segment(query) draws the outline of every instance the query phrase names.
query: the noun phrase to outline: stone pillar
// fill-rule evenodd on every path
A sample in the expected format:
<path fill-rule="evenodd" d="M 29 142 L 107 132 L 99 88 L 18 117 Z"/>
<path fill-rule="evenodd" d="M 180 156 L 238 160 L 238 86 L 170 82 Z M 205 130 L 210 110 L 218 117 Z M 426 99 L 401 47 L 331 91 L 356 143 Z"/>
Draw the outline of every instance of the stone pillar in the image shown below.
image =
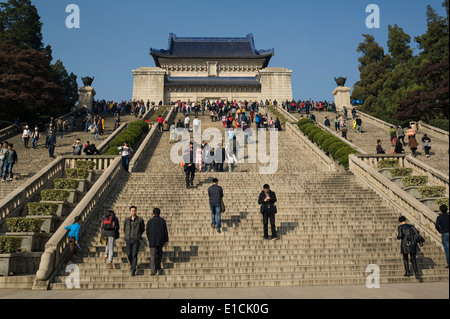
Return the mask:
<path fill-rule="evenodd" d="M 344 87 L 338 86 L 333 92 L 335 99 L 336 108 L 342 111 L 344 106 L 349 109 L 351 108 L 350 94 L 351 88 L 349 87 Z"/>
<path fill-rule="evenodd" d="M 132 100 L 139 100 L 154 102 L 157 106 L 160 100 L 161 101 L 165 102 L 164 91 L 166 70 L 156 67 L 144 67 L 134 70 L 133 69 L 134 79 L 133 93 Z"/>
<path fill-rule="evenodd" d="M 260 100 L 276 100 L 280 106 L 282 102 L 287 100 L 291 101 L 293 97 L 291 81 L 291 77 L 292 71 L 284 68 L 266 68 L 259 71 L 260 78 L 261 88 L 261 93 Z"/>
<path fill-rule="evenodd" d="M 96 93 L 95 90 L 91 87 L 89 86 L 79 87 L 79 95 L 78 106 L 81 107 L 85 107 L 90 111 L 92 111 L 93 104 Z"/>

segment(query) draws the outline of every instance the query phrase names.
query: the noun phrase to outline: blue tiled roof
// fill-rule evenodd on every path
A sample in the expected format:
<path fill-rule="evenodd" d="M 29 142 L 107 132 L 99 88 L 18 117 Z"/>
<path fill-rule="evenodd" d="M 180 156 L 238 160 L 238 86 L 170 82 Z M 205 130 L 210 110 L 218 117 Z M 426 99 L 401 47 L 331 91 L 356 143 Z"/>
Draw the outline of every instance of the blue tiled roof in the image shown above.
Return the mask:
<path fill-rule="evenodd" d="M 167 77 L 165 84 L 166 87 L 181 86 L 240 86 L 261 87 L 261 84 L 258 82 L 256 77 Z"/>
<path fill-rule="evenodd" d="M 151 49 L 150 54 L 155 58 L 155 63 L 159 66 L 158 57 L 175 58 L 267 58 L 266 65 L 274 54 L 274 50 L 255 50 L 253 34 L 249 34 L 244 38 L 226 38 L 178 37 L 174 34 L 170 33 L 169 38 L 168 50 L 163 50 Z"/>

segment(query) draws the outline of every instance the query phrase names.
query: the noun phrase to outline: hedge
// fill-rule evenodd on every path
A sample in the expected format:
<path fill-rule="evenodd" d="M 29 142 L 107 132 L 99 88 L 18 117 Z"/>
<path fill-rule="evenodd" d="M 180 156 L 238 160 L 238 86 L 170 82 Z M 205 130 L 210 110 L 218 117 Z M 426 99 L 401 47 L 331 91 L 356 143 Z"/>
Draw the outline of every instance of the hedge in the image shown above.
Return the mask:
<path fill-rule="evenodd" d="M 29 203 L 27 204 L 28 208 L 28 215 L 56 215 L 59 205 L 55 203 L 44 203 L 38 202 L 36 203 Z"/>
<path fill-rule="evenodd" d="M 311 130 L 310 131 L 308 135 L 309 140 L 314 141 L 314 136 L 319 134 L 324 131 L 321 128 L 317 127 Z"/>
<path fill-rule="evenodd" d="M 4 236 L 0 236 L 0 254 L 11 254 L 16 252 L 20 250 L 21 248 L 22 241 L 22 237 Z"/>
<path fill-rule="evenodd" d="M 350 154 L 358 154 L 358 152 L 351 147 L 346 143 L 339 138 L 323 130 L 318 126 L 310 119 L 305 118 L 298 121 L 297 125 L 302 132 L 312 141 L 318 145 L 324 152 L 329 154 L 333 159 L 337 160 L 340 164 L 346 168 L 348 168 L 349 164 L 349 160 L 348 158 Z"/>
<path fill-rule="evenodd" d="M 69 169 L 65 169 L 65 173 L 67 176 L 68 177 L 72 179 L 84 179 L 88 177 L 89 173 L 89 171 L 84 169 L 79 169 L 67 168 Z"/>
<path fill-rule="evenodd" d="M 334 136 L 329 136 L 331 137 L 326 138 L 323 142 L 321 146 L 322 150 L 326 153 L 328 154 L 329 152 L 329 147 L 334 144 L 337 143 L 341 143 L 342 141 L 338 138 Z"/>
<path fill-rule="evenodd" d="M 126 141 L 131 148 L 134 148 L 140 139 L 142 135 L 148 132 L 148 123 L 142 120 L 131 122 L 125 130 L 118 134 L 118 136 L 110 143 L 108 151 L 103 155 L 119 155 L 118 147 L 123 146 Z M 155 112 L 154 116 L 157 114 Z"/>
<path fill-rule="evenodd" d="M 445 205 L 446 205 L 448 209 L 449 205 L 449 198 L 443 198 L 436 200 L 436 204 L 440 207 L 440 206 Z"/>
<path fill-rule="evenodd" d="M 403 185 L 406 187 L 413 186 L 417 186 L 426 185 L 428 181 L 428 176 L 407 176 L 409 177 L 404 177 L 402 180 Z"/>
<path fill-rule="evenodd" d="M 59 190 L 51 189 L 41 190 L 41 197 L 43 201 L 63 201 L 69 197 L 70 196 L 70 192 L 66 190 Z"/>
<path fill-rule="evenodd" d="M 55 189 L 77 189 L 79 185 L 79 181 L 75 179 L 63 178 L 59 178 L 54 180 L 54 185 Z"/>
<path fill-rule="evenodd" d="M 39 232 L 44 221 L 43 219 L 20 218 L 7 218 L 6 221 L 7 226 L 10 232 Z"/>
<path fill-rule="evenodd" d="M 391 172 L 391 176 L 394 177 L 407 176 L 411 176 L 413 171 L 413 169 L 411 168 L 394 168 L 389 172 Z"/>
<path fill-rule="evenodd" d="M 444 186 L 423 186 L 418 189 L 418 191 L 421 195 L 422 198 L 437 197 L 444 197 L 444 196 L 446 192 L 446 187 Z"/>
<path fill-rule="evenodd" d="M 447 119 L 434 119 L 429 121 L 429 124 L 440 129 L 447 131 L 449 131 L 449 120 Z"/>
<path fill-rule="evenodd" d="M 299 129 L 306 135 L 309 134 L 309 131 L 317 127 L 314 123 L 308 123 L 304 125 Z"/>
<path fill-rule="evenodd" d="M 379 161 L 377 165 L 379 169 L 388 168 L 394 168 L 398 167 L 399 163 L 399 160 L 397 159 L 387 159 Z"/>
<path fill-rule="evenodd" d="M 301 129 L 302 126 L 308 124 L 314 124 L 314 121 L 312 119 L 304 118 L 302 119 L 300 119 L 297 123 L 298 127 Z"/>
<path fill-rule="evenodd" d="M 80 160 L 75 162 L 75 168 L 78 169 L 93 170 L 96 166 L 95 162 L 91 161 L 84 160 Z"/>

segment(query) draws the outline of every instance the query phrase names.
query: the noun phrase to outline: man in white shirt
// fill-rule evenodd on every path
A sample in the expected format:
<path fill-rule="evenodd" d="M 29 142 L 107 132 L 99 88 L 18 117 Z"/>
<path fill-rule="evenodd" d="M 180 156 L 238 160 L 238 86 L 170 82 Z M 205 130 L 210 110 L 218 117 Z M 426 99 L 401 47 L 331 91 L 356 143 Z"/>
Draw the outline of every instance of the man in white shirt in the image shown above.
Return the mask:
<path fill-rule="evenodd" d="M 184 120 L 184 125 L 186 130 L 189 130 L 190 124 L 190 120 L 189 116 L 186 116 Z"/>
<path fill-rule="evenodd" d="M 123 168 L 127 173 L 129 170 L 130 155 L 133 151 L 133 150 L 130 146 L 129 148 L 128 142 L 124 142 L 124 145 L 119 147 L 118 148 L 122 157 L 122 164 Z"/>
<path fill-rule="evenodd" d="M 196 117 L 195 118 L 193 121 L 194 131 L 195 132 L 197 132 L 201 124 L 201 120 Z"/>

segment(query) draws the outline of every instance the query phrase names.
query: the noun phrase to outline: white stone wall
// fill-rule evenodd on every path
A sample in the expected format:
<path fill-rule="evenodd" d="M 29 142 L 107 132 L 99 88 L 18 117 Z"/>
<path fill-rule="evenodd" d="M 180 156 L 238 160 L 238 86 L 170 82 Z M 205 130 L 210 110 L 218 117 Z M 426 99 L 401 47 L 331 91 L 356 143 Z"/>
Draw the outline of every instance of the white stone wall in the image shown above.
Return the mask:
<path fill-rule="evenodd" d="M 292 92 L 291 77 L 292 71 L 284 68 L 266 68 L 259 71 L 260 76 L 261 90 L 261 98 L 263 101 L 268 100 L 274 101 L 275 99 L 280 103 L 287 100 L 292 100 L 293 96 Z"/>
<path fill-rule="evenodd" d="M 144 100 L 145 102 L 148 100 L 157 104 L 161 101 L 164 101 L 164 84 L 166 71 L 160 68 L 154 67 L 145 67 L 134 70 L 133 69 L 134 79 L 133 93 L 132 100 Z"/>

